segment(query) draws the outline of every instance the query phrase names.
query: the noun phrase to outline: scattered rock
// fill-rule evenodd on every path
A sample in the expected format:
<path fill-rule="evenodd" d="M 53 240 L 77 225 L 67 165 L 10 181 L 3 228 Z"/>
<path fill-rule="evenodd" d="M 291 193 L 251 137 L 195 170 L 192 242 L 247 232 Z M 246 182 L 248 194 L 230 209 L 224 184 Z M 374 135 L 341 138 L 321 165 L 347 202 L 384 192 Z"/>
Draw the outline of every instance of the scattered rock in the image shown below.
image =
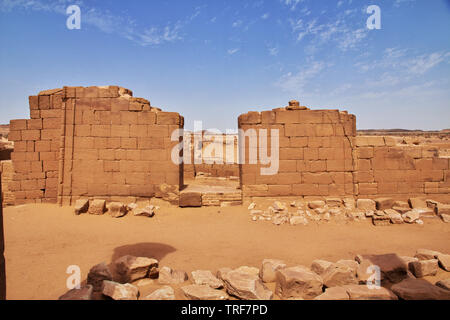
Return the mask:
<path fill-rule="evenodd" d="M 376 205 L 376 209 L 379 210 L 391 209 L 393 207 L 394 201 L 392 198 L 384 197 L 383 198 L 379 198 L 375 199 Z"/>
<path fill-rule="evenodd" d="M 342 287 L 333 287 L 331 288 L 326 288 L 324 293 L 314 298 L 314 300 L 349 300 L 349 296 L 346 289 Z"/>
<path fill-rule="evenodd" d="M 342 205 L 342 200 L 339 198 L 327 198 L 326 201 L 326 205 L 331 208 L 332 207 L 338 207 Z"/>
<path fill-rule="evenodd" d="M 446 280 L 441 280 L 437 282 L 436 283 L 435 285 L 446 290 L 449 290 L 450 292 L 450 279 L 444 279 Z"/>
<path fill-rule="evenodd" d="M 134 210 L 138 207 L 136 203 L 131 203 L 127 205 L 127 209 L 128 211 L 132 211 Z"/>
<path fill-rule="evenodd" d="M 321 200 L 316 200 L 318 201 L 310 201 L 308 205 L 310 209 L 324 208 L 325 206 L 325 202 Z"/>
<path fill-rule="evenodd" d="M 144 208 L 138 208 L 133 211 L 133 215 L 135 216 L 152 217 L 155 215 L 154 208 L 153 206 L 148 206 Z"/>
<path fill-rule="evenodd" d="M 416 251 L 415 258 L 417 258 L 419 260 L 431 260 L 437 258 L 438 255 L 441 254 L 440 252 L 426 249 L 419 249 Z"/>
<path fill-rule="evenodd" d="M 90 203 L 88 211 L 89 214 L 99 215 L 103 215 L 105 213 L 106 209 L 106 202 L 107 201 L 103 200 L 95 199 L 97 200 L 92 200 Z"/>
<path fill-rule="evenodd" d="M 306 217 L 302 216 L 294 216 L 290 218 L 289 223 L 292 225 L 307 225 L 309 223 Z"/>
<path fill-rule="evenodd" d="M 388 209 L 384 211 L 389 218 L 391 223 L 394 224 L 401 224 L 404 222 L 402 217 L 401 214 L 396 211 L 392 209 Z"/>
<path fill-rule="evenodd" d="M 341 260 L 337 261 L 338 264 L 342 264 L 346 265 L 352 269 L 355 273 L 356 275 L 356 271 L 359 265 L 355 260 Z"/>
<path fill-rule="evenodd" d="M 216 276 L 218 279 L 223 281 L 223 278 L 225 274 L 231 271 L 232 271 L 232 269 L 227 267 L 222 267 L 224 268 L 220 268 L 216 273 Z"/>
<path fill-rule="evenodd" d="M 182 207 L 201 207 L 202 205 L 202 196 L 201 192 L 181 192 L 180 195 L 179 202 L 179 206 Z"/>
<path fill-rule="evenodd" d="M 373 216 L 372 218 L 372 222 L 374 226 L 389 226 L 390 224 L 390 218 L 387 216 Z"/>
<path fill-rule="evenodd" d="M 131 284 L 127 283 L 125 284 L 121 284 L 116 282 L 105 280 L 103 283 L 103 287 L 102 291 L 103 295 L 107 296 L 115 300 L 137 300 L 139 293 L 139 289 L 135 286 Z"/>
<path fill-rule="evenodd" d="M 146 300 L 175 300 L 175 294 L 173 288 L 172 288 L 169 286 L 163 286 L 163 287 L 154 291 L 149 295 L 148 295 L 143 299 Z"/>
<path fill-rule="evenodd" d="M 450 300 L 450 291 L 441 288 L 437 286 L 431 284 L 427 281 L 422 279 L 406 279 L 392 286 L 391 289 L 398 297 L 404 300 Z"/>
<path fill-rule="evenodd" d="M 223 278 L 225 287 L 228 294 L 232 295 L 240 299 L 249 300 L 269 300 L 273 298 L 273 294 L 262 282 L 257 275 L 254 275 L 234 270 L 232 270 L 223 274 Z"/>
<path fill-rule="evenodd" d="M 360 263 L 359 263 L 356 271 L 356 275 L 359 283 L 362 284 L 366 284 L 373 274 L 373 270 L 368 268 L 373 267 L 373 263 L 367 259 L 361 258 Z"/>
<path fill-rule="evenodd" d="M 88 211 L 89 205 L 89 200 L 87 199 L 77 199 L 75 203 L 75 214 L 78 215 L 82 213 L 84 213 Z"/>
<path fill-rule="evenodd" d="M 260 268 L 259 275 L 260 279 L 265 283 L 274 282 L 276 281 L 276 271 L 286 267 L 286 265 L 284 261 L 272 259 L 264 259 L 262 263 L 261 270 Z"/>
<path fill-rule="evenodd" d="M 259 269 L 255 267 L 242 266 L 232 270 L 234 271 L 241 272 L 239 273 L 244 273 L 255 276 L 259 276 L 260 269 L 259 271 Z"/>
<path fill-rule="evenodd" d="M 228 295 L 223 291 L 214 289 L 207 285 L 192 284 L 187 286 L 181 287 L 181 289 L 186 297 L 191 300 L 224 300 L 228 299 Z"/>
<path fill-rule="evenodd" d="M 438 261 L 437 259 L 433 259 L 431 260 L 425 260 L 413 261 L 409 263 L 409 267 L 410 271 L 414 274 L 415 277 L 420 278 L 424 277 L 425 276 L 435 276 L 438 270 Z"/>
<path fill-rule="evenodd" d="M 379 267 L 382 274 L 382 278 L 388 279 L 390 282 L 396 283 L 406 278 L 407 274 L 407 266 L 405 262 L 396 254 L 382 254 L 380 255 L 361 255 L 362 259 L 366 259 L 370 261 L 371 264 Z"/>
<path fill-rule="evenodd" d="M 356 202 L 354 198 L 344 198 L 343 200 L 345 208 L 351 210 L 355 209 L 356 207 Z"/>
<path fill-rule="evenodd" d="M 395 201 L 393 205 L 393 207 L 407 207 L 411 209 L 409 203 L 405 201 Z"/>
<path fill-rule="evenodd" d="M 400 213 L 401 214 L 403 214 L 408 212 L 412 209 L 409 207 L 404 207 L 394 206 L 393 209 L 394 210 Z"/>
<path fill-rule="evenodd" d="M 375 211 L 376 209 L 376 204 L 374 200 L 368 199 L 358 199 L 357 202 L 357 208 L 362 210 L 369 211 Z"/>
<path fill-rule="evenodd" d="M 119 202 L 113 202 L 109 204 L 108 209 L 110 216 L 116 218 L 122 217 L 127 214 L 127 209 L 125 205 L 123 203 Z"/>
<path fill-rule="evenodd" d="M 191 272 L 192 278 L 193 280 L 196 285 L 207 285 L 211 287 L 211 288 L 218 289 L 223 287 L 223 282 L 213 275 L 211 271 L 207 270 L 199 270 Z"/>
<path fill-rule="evenodd" d="M 88 285 L 84 286 L 79 289 L 73 288 L 75 289 L 70 290 L 63 295 L 59 297 L 59 300 L 92 300 L 93 286 L 88 284 Z"/>
<path fill-rule="evenodd" d="M 438 254 L 437 257 L 439 264 L 440 267 L 444 270 L 448 272 L 450 272 L 450 255 L 442 254 Z"/>
<path fill-rule="evenodd" d="M 273 204 L 273 206 L 274 210 L 275 210 L 279 212 L 287 210 L 287 208 L 285 204 L 279 201 L 275 201 Z"/>
<path fill-rule="evenodd" d="M 320 275 L 329 267 L 332 265 L 333 265 L 333 263 L 328 261 L 318 259 L 313 261 L 311 266 L 311 270 L 317 274 Z"/>
<path fill-rule="evenodd" d="M 406 265 L 409 265 L 410 262 L 419 261 L 419 259 L 415 257 L 404 256 L 400 256 L 400 258 L 404 261 Z"/>
<path fill-rule="evenodd" d="M 291 298 L 296 298 L 311 299 L 323 293 L 322 292 L 323 281 L 321 277 L 304 266 L 297 266 L 279 270 L 277 271 L 276 288 L 276 292 L 282 299 Z"/>
<path fill-rule="evenodd" d="M 254 202 L 253 202 L 248 206 L 248 210 L 252 210 L 256 207 L 256 203 Z"/>
<path fill-rule="evenodd" d="M 119 281 L 123 283 L 136 281 L 136 280 L 148 277 L 155 277 L 158 272 L 158 260 L 145 257 L 138 257 L 127 255 L 118 259 L 114 262 L 115 270 L 119 277 Z"/>
<path fill-rule="evenodd" d="M 289 217 L 283 214 L 278 214 L 274 216 L 272 220 L 272 223 L 276 225 L 280 225 L 286 223 L 288 221 Z"/>
<path fill-rule="evenodd" d="M 186 272 L 185 271 L 177 270 L 172 270 L 171 268 L 167 267 L 162 267 L 159 271 L 159 275 L 158 282 L 161 284 L 179 284 L 184 282 L 188 280 L 188 276 Z"/>
<path fill-rule="evenodd" d="M 347 285 L 343 287 L 345 288 L 350 300 L 398 300 L 397 296 L 391 291 L 385 288 L 381 287 L 371 289 L 366 285 Z"/>
<path fill-rule="evenodd" d="M 112 280 L 112 275 L 108 267 L 105 262 L 101 262 L 103 263 L 98 264 L 91 268 L 88 274 L 87 279 L 87 284 L 92 285 L 93 289 L 93 291 L 98 292 L 102 291 L 103 281 L 106 280 Z"/>
<path fill-rule="evenodd" d="M 446 214 L 446 215 L 450 215 L 450 204 L 446 204 L 438 203 L 437 206 L 437 214 L 441 216 L 441 215 Z"/>
<path fill-rule="evenodd" d="M 402 215 L 403 220 L 408 223 L 413 223 L 418 219 L 420 218 L 420 212 L 418 209 L 414 209 Z"/>
<path fill-rule="evenodd" d="M 328 267 L 321 275 L 324 284 L 327 288 L 341 286 L 349 284 L 357 284 L 358 282 L 356 278 L 356 270 L 352 269 L 348 265 L 339 263 L 335 263 Z"/>

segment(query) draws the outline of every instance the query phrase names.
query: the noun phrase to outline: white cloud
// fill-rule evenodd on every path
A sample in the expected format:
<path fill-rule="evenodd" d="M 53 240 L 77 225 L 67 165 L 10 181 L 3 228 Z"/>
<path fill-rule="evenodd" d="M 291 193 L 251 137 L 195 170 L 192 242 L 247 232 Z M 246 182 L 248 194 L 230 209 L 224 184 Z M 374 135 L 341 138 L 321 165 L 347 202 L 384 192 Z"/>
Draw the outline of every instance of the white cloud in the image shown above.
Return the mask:
<path fill-rule="evenodd" d="M 268 13 L 266 13 L 264 14 L 260 17 L 264 20 L 269 18 L 270 14 Z"/>
<path fill-rule="evenodd" d="M 240 20 L 236 20 L 238 21 L 233 22 L 232 27 L 235 28 L 239 27 L 241 26 L 243 22 Z"/>
<path fill-rule="evenodd" d="M 408 61 L 406 66 L 409 73 L 421 75 L 425 73 L 445 60 L 450 54 L 450 52 L 446 54 L 439 52 L 435 52 L 430 54 L 420 56 L 412 59 Z"/>
<path fill-rule="evenodd" d="M 231 48 L 233 49 L 229 49 L 227 52 L 229 55 L 233 55 L 237 53 L 240 49 L 241 48 Z"/>
<path fill-rule="evenodd" d="M 276 83 L 276 85 L 285 91 L 294 93 L 299 94 L 304 94 L 304 90 L 306 86 L 310 84 L 310 81 L 323 71 L 327 66 L 324 62 L 314 61 L 308 66 L 309 67 L 301 69 L 298 73 L 294 74 L 290 72 L 282 76 Z"/>
<path fill-rule="evenodd" d="M 269 53 L 272 56 L 277 56 L 279 52 L 279 49 L 276 47 L 270 47 L 269 49 L 268 47 Z"/>

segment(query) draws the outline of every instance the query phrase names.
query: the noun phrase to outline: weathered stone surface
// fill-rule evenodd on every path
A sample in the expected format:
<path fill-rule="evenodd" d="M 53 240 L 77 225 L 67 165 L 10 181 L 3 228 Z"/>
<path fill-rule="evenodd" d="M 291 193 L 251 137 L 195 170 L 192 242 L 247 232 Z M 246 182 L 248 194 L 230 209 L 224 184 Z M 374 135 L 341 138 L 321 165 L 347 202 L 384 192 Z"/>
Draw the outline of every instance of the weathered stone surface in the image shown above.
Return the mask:
<path fill-rule="evenodd" d="M 259 275 L 260 279 L 265 283 L 274 282 L 276 281 L 276 271 L 278 270 L 286 267 L 286 265 L 284 261 L 273 259 L 264 259 L 262 263 L 261 270 L 260 268 Z"/>
<path fill-rule="evenodd" d="M 214 276 L 211 271 L 207 270 L 197 270 L 192 272 L 191 271 L 192 278 L 195 284 L 200 285 L 205 285 L 210 286 L 210 287 L 215 289 L 222 288 L 223 284 L 221 280 Z"/>
<path fill-rule="evenodd" d="M 87 212 L 89 207 L 89 200 L 87 199 L 77 199 L 75 203 L 75 208 L 74 210 L 76 215 Z"/>
<path fill-rule="evenodd" d="M 115 300 L 137 300 L 139 293 L 139 289 L 135 286 L 128 283 L 122 284 L 116 282 L 105 280 L 103 283 L 103 287 L 102 291 L 103 295 L 107 296 Z"/>
<path fill-rule="evenodd" d="M 202 197 L 201 192 L 182 192 L 180 193 L 179 206 L 182 207 L 201 207 L 202 205 Z"/>
<path fill-rule="evenodd" d="M 407 276 L 407 266 L 405 262 L 396 254 L 382 254 L 380 255 L 362 255 L 361 257 L 370 261 L 371 264 L 379 267 L 383 278 L 387 279 L 392 282 L 396 283 L 406 278 Z"/>
<path fill-rule="evenodd" d="M 345 208 L 351 210 L 355 209 L 356 207 L 356 202 L 354 198 L 344 198 L 343 200 Z"/>
<path fill-rule="evenodd" d="M 321 275 L 323 282 L 324 286 L 329 287 L 327 288 L 341 286 L 351 284 L 357 284 L 358 282 L 356 278 L 356 270 L 352 269 L 352 268 L 345 264 L 338 263 L 334 263 L 325 270 Z"/>
<path fill-rule="evenodd" d="M 407 207 L 394 206 L 393 209 L 394 210 L 401 214 L 403 214 L 408 212 L 412 209 L 409 206 Z"/>
<path fill-rule="evenodd" d="M 152 217 L 155 215 L 154 208 L 153 206 L 148 206 L 144 208 L 137 208 L 133 210 L 133 215 L 136 216 L 148 217 Z"/>
<path fill-rule="evenodd" d="M 127 208 L 123 203 L 119 202 L 111 202 L 108 207 L 108 211 L 111 217 L 117 218 L 122 217 L 127 214 Z"/>
<path fill-rule="evenodd" d="M 329 267 L 334 263 L 324 260 L 317 259 L 319 260 L 314 260 L 311 265 L 311 270 L 317 274 L 320 275 Z"/>
<path fill-rule="evenodd" d="M 159 275 L 158 282 L 161 284 L 179 284 L 184 282 L 188 280 L 188 276 L 186 272 L 185 271 L 177 270 L 172 270 L 171 268 L 167 267 L 162 267 L 159 271 Z"/>
<path fill-rule="evenodd" d="M 131 282 L 147 277 L 151 277 L 156 275 L 158 271 L 158 260 L 145 257 L 138 257 L 127 255 L 118 259 L 114 262 L 116 274 L 117 272 L 119 279 L 121 283 Z"/>
<path fill-rule="evenodd" d="M 283 211 L 287 210 L 287 208 L 285 204 L 279 201 L 275 201 L 273 204 L 273 206 L 274 210 L 279 211 Z"/>
<path fill-rule="evenodd" d="M 103 282 L 105 280 L 112 280 L 112 275 L 107 264 L 103 262 L 99 264 L 98 264 L 91 268 L 88 274 L 87 279 L 87 283 L 91 285 L 92 285 L 94 291 L 99 292 L 102 290 Z"/>
<path fill-rule="evenodd" d="M 443 222 L 448 223 L 450 223 L 450 214 L 441 214 L 440 216 Z"/>
<path fill-rule="evenodd" d="M 343 287 L 346 289 L 346 290 L 350 300 L 398 300 L 397 296 L 391 291 L 385 288 L 381 287 L 371 289 L 366 285 L 347 285 Z"/>
<path fill-rule="evenodd" d="M 357 202 L 357 208 L 366 211 L 375 211 L 376 209 L 376 204 L 374 200 L 368 199 L 358 199 Z"/>
<path fill-rule="evenodd" d="M 317 200 L 315 201 L 310 201 L 308 204 L 309 208 L 312 209 L 324 208 L 325 206 L 325 202 L 321 200 Z"/>
<path fill-rule="evenodd" d="M 346 265 L 354 271 L 356 275 L 356 271 L 359 265 L 355 260 L 346 260 L 344 259 L 342 260 L 337 261 L 338 264 L 342 264 Z"/>
<path fill-rule="evenodd" d="M 441 254 L 440 252 L 427 249 L 419 249 L 416 251 L 415 258 L 417 258 L 419 260 L 431 260 L 437 258 L 438 255 Z"/>
<path fill-rule="evenodd" d="M 216 276 L 218 279 L 223 281 L 223 278 L 225 274 L 231 271 L 232 271 L 232 269 L 227 267 L 222 267 L 224 268 L 220 268 L 216 273 Z"/>
<path fill-rule="evenodd" d="M 390 224 L 390 218 L 387 216 L 373 216 L 372 218 L 372 222 L 374 226 L 389 226 Z"/>
<path fill-rule="evenodd" d="M 59 297 L 59 300 L 92 300 L 93 286 L 88 284 L 89 285 L 84 286 L 79 289 L 74 289 L 70 290 L 63 295 Z"/>
<path fill-rule="evenodd" d="M 388 209 L 384 211 L 386 212 L 385 213 L 389 218 L 391 223 L 394 224 L 401 224 L 404 222 L 402 217 L 401 214 L 396 211 L 392 209 Z"/>
<path fill-rule="evenodd" d="M 420 218 L 420 212 L 418 209 L 414 209 L 410 211 L 409 211 L 402 215 L 404 222 L 409 223 L 413 223 Z"/>
<path fill-rule="evenodd" d="M 290 218 L 289 223 L 292 225 L 307 225 L 309 223 L 306 217 L 302 216 L 294 216 Z"/>
<path fill-rule="evenodd" d="M 172 288 L 169 286 L 164 286 L 154 291 L 150 294 L 145 297 L 144 300 L 175 300 L 175 294 L 173 288 Z"/>
<path fill-rule="evenodd" d="M 444 214 L 449 215 L 450 215 L 450 204 L 437 203 L 437 214 L 440 215 Z"/>
<path fill-rule="evenodd" d="M 187 286 L 181 287 L 181 289 L 186 297 L 191 300 L 224 300 L 228 299 L 228 295 L 224 292 L 220 290 L 214 289 L 207 285 L 192 284 Z"/>
<path fill-rule="evenodd" d="M 325 292 L 322 294 L 314 298 L 314 300 L 349 300 L 349 296 L 346 289 L 342 287 L 334 287 L 330 288 L 326 288 Z"/>
<path fill-rule="evenodd" d="M 393 207 L 394 201 L 392 198 L 384 197 L 383 198 L 379 198 L 375 199 L 376 205 L 376 209 L 379 210 L 383 210 L 390 209 Z"/>
<path fill-rule="evenodd" d="M 425 276 L 435 276 L 438 270 L 438 261 L 437 259 L 433 259 L 431 260 L 424 260 L 414 261 L 409 263 L 409 267 L 410 271 L 414 274 L 415 277 L 420 278 L 424 277 Z"/>
<path fill-rule="evenodd" d="M 257 275 L 254 275 L 234 270 L 233 270 L 223 274 L 224 283 L 227 293 L 240 299 L 249 300 L 269 300 L 273 298 L 273 294 L 262 282 Z"/>
<path fill-rule="evenodd" d="M 251 205 L 248 206 L 248 210 L 251 210 L 255 209 L 256 205 L 256 204 L 257 203 L 253 202 L 249 204 Z"/>
<path fill-rule="evenodd" d="M 255 276 L 259 276 L 259 269 L 255 267 L 243 266 L 242 266 L 232 270 L 239 272 L 244 273 Z"/>
<path fill-rule="evenodd" d="M 444 279 L 446 280 L 441 280 L 437 282 L 436 283 L 435 285 L 443 289 L 448 290 L 450 291 L 450 279 Z"/>
<path fill-rule="evenodd" d="M 410 198 L 408 201 L 411 208 L 416 209 L 424 209 L 428 208 L 426 200 L 425 200 L 421 198 Z"/>
<path fill-rule="evenodd" d="M 289 298 L 295 298 L 312 299 L 322 293 L 323 282 L 321 277 L 304 266 L 298 266 L 294 267 L 286 268 L 277 271 L 276 290 L 275 288 L 277 294 L 284 299 Z"/>
<path fill-rule="evenodd" d="M 361 257 L 360 263 L 359 263 L 356 271 L 356 275 L 359 283 L 362 284 L 366 284 L 369 279 L 373 274 L 374 269 L 368 269 L 373 266 L 373 264 L 370 260 L 362 258 Z"/>
<path fill-rule="evenodd" d="M 437 257 L 439 264 L 440 267 L 444 270 L 448 272 L 450 272 L 450 255 L 442 254 L 438 254 Z"/>
<path fill-rule="evenodd" d="M 422 279 L 406 279 L 392 286 L 391 289 L 400 299 L 407 300 L 450 300 L 450 291 L 441 288 L 437 286 L 431 284 L 427 281 Z"/>
<path fill-rule="evenodd" d="M 404 256 L 400 256 L 400 258 L 407 264 L 405 265 L 409 265 L 410 262 L 418 261 L 419 259 L 415 257 Z"/>
<path fill-rule="evenodd" d="M 281 225 L 289 221 L 289 217 L 287 215 L 283 214 L 278 214 L 274 216 L 272 220 L 272 223 L 276 225 Z"/>
<path fill-rule="evenodd" d="M 338 207 L 342 205 L 342 200 L 339 198 L 326 198 L 326 205 L 331 208 L 332 207 Z"/>
<path fill-rule="evenodd" d="M 97 199 L 92 201 L 91 201 L 89 206 L 88 213 L 90 214 L 101 215 L 105 213 L 106 209 L 106 201 L 104 200 Z"/>

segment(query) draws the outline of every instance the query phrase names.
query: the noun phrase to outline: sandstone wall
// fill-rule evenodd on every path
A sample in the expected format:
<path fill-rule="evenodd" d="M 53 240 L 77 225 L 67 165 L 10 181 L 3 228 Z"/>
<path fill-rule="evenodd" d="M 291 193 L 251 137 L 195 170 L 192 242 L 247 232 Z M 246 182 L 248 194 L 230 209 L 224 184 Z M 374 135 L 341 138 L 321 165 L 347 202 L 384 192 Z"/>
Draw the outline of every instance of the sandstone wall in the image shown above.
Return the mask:
<path fill-rule="evenodd" d="M 274 175 L 261 175 L 260 168 L 268 166 L 258 164 L 248 164 L 250 150 L 250 139 L 244 139 L 240 137 L 239 142 L 241 148 L 245 142 L 245 163 L 240 165 L 241 183 L 244 197 L 255 196 L 325 196 L 329 195 L 342 196 L 354 194 L 354 189 L 352 173 L 354 166 L 352 151 L 352 139 L 356 134 L 355 116 L 336 110 L 309 110 L 305 108 L 293 109 L 288 107 L 261 112 L 251 112 L 241 115 L 238 120 L 238 127 L 243 130 L 256 129 L 259 135 L 262 129 L 266 129 L 269 135 L 268 144 L 270 150 L 270 129 L 278 129 L 279 135 L 279 172 Z"/>
<path fill-rule="evenodd" d="M 1 179 L 3 198 L 3 206 L 14 205 L 15 201 L 14 194 L 10 189 L 10 185 L 13 180 L 14 171 L 11 160 L 3 160 L 5 161 L 0 161 L 0 169 Z"/>
<path fill-rule="evenodd" d="M 10 140 L 14 140 L 16 146 L 12 156 L 15 170 L 14 183 L 16 203 L 45 201 L 50 202 L 70 203 L 80 197 L 100 197 L 110 200 L 115 200 L 133 197 L 161 196 L 159 186 L 166 185 L 165 191 L 170 190 L 176 192 L 183 182 L 182 165 L 176 165 L 171 160 L 171 150 L 179 141 L 171 142 L 171 134 L 173 130 L 183 127 L 183 119 L 178 113 L 164 112 L 151 106 L 147 100 L 140 98 L 133 98 L 130 90 L 113 86 L 107 87 L 69 87 L 41 92 L 38 96 L 30 97 L 31 120 L 11 120 Z"/>
<path fill-rule="evenodd" d="M 386 136 L 357 136 L 355 140 L 355 154 L 356 164 L 354 173 L 356 194 L 361 197 L 392 196 L 401 199 L 405 199 L 411 196 L 424 196 L 442 201 L 450 199 L 450 174 L 449 167 L 450 157 L 439 157 L 439 151 L 437 147 L 407 145 L 397 144 L 395 138 Z"/>

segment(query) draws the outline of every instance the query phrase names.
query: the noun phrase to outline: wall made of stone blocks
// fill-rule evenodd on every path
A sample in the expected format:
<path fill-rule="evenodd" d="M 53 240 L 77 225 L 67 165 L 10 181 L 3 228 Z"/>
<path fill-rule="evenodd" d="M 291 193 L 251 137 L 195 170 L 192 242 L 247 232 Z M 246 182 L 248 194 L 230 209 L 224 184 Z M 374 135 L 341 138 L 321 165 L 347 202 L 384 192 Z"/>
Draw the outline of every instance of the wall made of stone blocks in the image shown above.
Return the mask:
<path fill-rule="evenodd" d="M 355 143 L 355 168 L 354 177 L 356 193 L 359 197 L 394 196 L 402 200 L 412 196 L 426 196 L 437 200 L 446 201 L 450 200 L 450 183 L 449 158 L 439 157 L 439 150 L 435 147 L 417 145 L 415 146 L 397 144 L 393 137 L 384 136 L 359 136 L 354 138 Z"/>
<path fill-rule="evenodd" d="M 279 134 L 279 172 L 274 175 L 262 175 L 260 169 L 269 166 L 260 164 L 260 159 L 258 154 L 258 164 L 249 164 L 249 152 L 257 152 L 250 147 L 250 138 L 239 137 L 240 150 L 245 150 L 245 158 L 241 159 L 240 170 L 241 185 L 244 197 L 261 196 L 342 196 L 355 194 L 352 173 L 354 168 L 352 140 L 356 133 L 355 116 L 336 110 L 289 110 L 285 107 L 271 111 L 251 112 L 241 115 L 238 120 L 238 127 L 246 132 L 251 129 L 256 130 L 258 136 L 267 130 L 268 135 L 267 144 L 270 151 L 271 129 L 277 129 Z"/>

